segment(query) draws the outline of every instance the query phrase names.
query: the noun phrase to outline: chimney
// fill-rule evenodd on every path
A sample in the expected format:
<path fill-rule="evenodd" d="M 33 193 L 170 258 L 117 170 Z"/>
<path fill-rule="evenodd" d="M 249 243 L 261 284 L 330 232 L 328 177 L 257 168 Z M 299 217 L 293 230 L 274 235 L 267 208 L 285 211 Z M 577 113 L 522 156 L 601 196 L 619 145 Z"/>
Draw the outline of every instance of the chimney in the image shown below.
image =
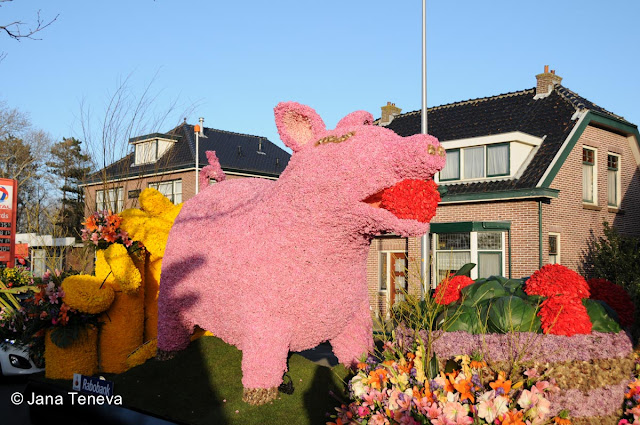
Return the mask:
<path fill-rule="evenodd" d="M 381 117 L 379 125 L 384 126 L 389 125 L 396 115 L 399 115 L 402 110 L 394 105 L 396 104 L 388 101 L 387 105 L 381 107 Z"/>
<path fill-rule="evenodd" d="M 536 90 L 536 94 L 535 98 L 542 98 L 548 96 L 552 91 L 554 86 L 561 84 L 562 78 L 556 75 L 554 70 L 549 71 L 549 66 L 545 65 L 543 73 L 536 75 L 537 83 Z"/>
<path fill-rule="evenodd" d="M 205 137 L 204 134 L 204 118 L 202 117 L 199 118 L 200 127 L 200 131 L 199 136 L 201 137 Z"/>

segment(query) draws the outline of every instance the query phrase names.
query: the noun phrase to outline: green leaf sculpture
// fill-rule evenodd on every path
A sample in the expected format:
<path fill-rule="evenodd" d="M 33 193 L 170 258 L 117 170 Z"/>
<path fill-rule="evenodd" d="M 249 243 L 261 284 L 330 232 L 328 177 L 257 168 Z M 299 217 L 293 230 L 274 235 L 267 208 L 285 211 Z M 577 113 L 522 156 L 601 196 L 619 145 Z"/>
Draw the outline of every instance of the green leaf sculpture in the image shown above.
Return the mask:
<path fill-rule="evenodd" d="M 466 287 L 461 290 L 463 304 L 470 307 L 476 307 L 481 303 L 494 298 L 499 298 L 505 296 L 510 295 L 510 291 L 503 286 L 497 279 L 488 280 L 481 283 L 475 283 Z"/>
<path fill-rule="evenodd" d="M 617 333 L 621 331 L 621 328 L 617 321 L 608 313 L 607 308 L 608 307 L 603 301 L 588 299 L 583 299 L 582 301 L 592 322 L 592 331 L 608 333 L 610 332 Z"/>
<path fill-rule="evenodd" d="M 495 333 L 524 332 L 541 332 L 541 326 L 540 320 L 537 315 L 536 307 L 519 297 L 511 295 L 499 298 L 493 302 L 488 314 L 488 327 L 489 331 Z"/>

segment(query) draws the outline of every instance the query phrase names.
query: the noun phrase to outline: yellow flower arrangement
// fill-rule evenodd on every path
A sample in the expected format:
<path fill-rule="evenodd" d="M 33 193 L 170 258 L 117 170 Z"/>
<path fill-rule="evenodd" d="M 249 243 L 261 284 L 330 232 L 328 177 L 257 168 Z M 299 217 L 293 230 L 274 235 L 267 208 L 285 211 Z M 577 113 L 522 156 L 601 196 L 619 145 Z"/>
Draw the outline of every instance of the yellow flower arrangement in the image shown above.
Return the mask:
<path fill-rule="evenodd" d="M 163 257 L 165 248 L 169 233 L 175 219 L 181 210 L 182 204 L 174 205 L 163 195 L 155 189 L 150 188 L 144 190 L 140 195 L 139 201 L 141 205 L 141 209 L 130 209 L 126 210 L 121 214 L 123 219 L 121 225 L 122 229 L 126 231 L 132 239 L 142 241 L 149 252 L 159 257 Z"/>
<path fill-rule="evenodd" d="M 145 283 L 144 287 L 145 295 L 145 317 L 144 340 L 147 341 L 157 338 L 158 306 L 158 298 L 161 272 L 162 258 L 150 253 L 146 261 L 145 275 Z"/>
<path fill-rule="evenodd" d="M 86 375 L 92 375 L 98 372 L 98 357 L 96 348 L 98 335 L 98 329 L 95 327 L 90 327 L 85 330 L 71 345 L 65 348 L 61 348 L 55 345 L 51 340 L 51 330 L 46 331 L 45 346 L 45 377 L 49 379 L 72 379 L 74 373 L 78 373 Z"/>
<path fill-rule="evenodd" d="M 98 350 L 100 354 L 100 370 L 109 373 L 122 373 L 128 369 L 127 360 L 128 355 L 143 343 L 144 318 L 144 289 L 140 286 L 137 291 L 132 293 L 126 293 L 119 290 L 121 286 L 114 277 L 115 272 L 107 278 L 105 284 L 110 285 L 115 291 L 115 296 L 112 305 L 101 318 L 103 325 L 101 329 Z M 100 269 L 102 274 L 111 267 L 124 268 L 118 261 L 127 262 L 139 267 L 137 271 L 140 279 L 144 276 L 144 260 L 135 255 L 133 259 L 127 254 L 126 260 L 123 256 L 112 256 L 112 264 L 107 264 L 107 255 L 97 255 L 96 275 Z"/>
<path fill-rule="evenodd" d="M 142 276 L 140 271 L 137 267 L 125 246 L 120 244 L 112 244 L 104 253 L 104 257 L 110 268 L 113 276 L 123 292 L 131 294 L 136 292 L 140 288 L 142 281 Z"/>
<path fill-rule="evenodd" d="M 183 204 L 175 205 L 161 193 L 154 189 L 150 188 L 144 190 L 140 195 L 140 199 L 141 209 L 150 215 L 155 217 L 159 217 L 172 223 L 174 222 Z"/>
<path fill-rule="evenodd" d="M 103 280 L 94 276 L 84 275 L 76 275 L 65 278 L 61 285 L 64 292 L 63 302 L 72 308 L 85 313 L 95 314 L 103 312 L 109 308 L 114 299 L 114 292 L 112 286 L 105 284 L 103 286 Z"/>
<path fill-rule="evenodd" d="M 127 364 L 128 368 L 132 368 L 136 366 L 141 365 L 149 359 L 155 356 L 157 351 L 157 340 L 153 339 L 144 343 L 128 356 L 127 360 Z"/>

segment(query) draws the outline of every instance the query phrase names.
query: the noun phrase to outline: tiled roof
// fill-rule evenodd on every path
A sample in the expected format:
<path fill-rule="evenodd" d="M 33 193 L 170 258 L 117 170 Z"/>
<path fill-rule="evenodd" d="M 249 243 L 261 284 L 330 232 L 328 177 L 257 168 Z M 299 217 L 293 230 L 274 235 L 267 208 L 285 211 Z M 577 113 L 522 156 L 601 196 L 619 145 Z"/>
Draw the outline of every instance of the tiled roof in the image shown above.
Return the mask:
<path fill-rule="evenodd" d="M 291 155 L 264 137 L 237 133 L 205 127 L 203 131 L 205 136 L 199 138 L 199 164 L 201 168 L 207 165 L 206 151 L 214 150 L 224 171 L 227 171 L 273 177 L 279 176 L 286 166 Z M 89 183 L 99 181 L 105 177 L 109 180 L 123 178 L 128 178 L 169 171 L 178 171 L 184 169 L 193 169 L 195 162 L 195 135 L 192 125 L 184 123 L 165 134 L 158 134 L 136 137 L 133 141 L 156 137 L 168 137 L 178 140 L 154 163 L 135 166 L 133 152 L 93 175 Z"/>
<path fill-rule="evenodd" d="M 470 100 L 434 107 L 428 109 L 428 132 L 442 141 L 456 140 L 518 131 L 545 139 L 523 174 L 517 179 L 454 184 L 447 185 L 448 194 L 452 195 L 534 188 L 548 167 L 577 122 L 574 115 L 577 110 L 589 109 L 606 115 L 618 120 L 622 118 L 598 106 L 560 85 L 556 85 L 548 96 L 534 100 L 535 88 L 483 98 Z M 414 111 L 396 116 L 387 127 L 403 137 L 421 133 L 421 111 Z"/>

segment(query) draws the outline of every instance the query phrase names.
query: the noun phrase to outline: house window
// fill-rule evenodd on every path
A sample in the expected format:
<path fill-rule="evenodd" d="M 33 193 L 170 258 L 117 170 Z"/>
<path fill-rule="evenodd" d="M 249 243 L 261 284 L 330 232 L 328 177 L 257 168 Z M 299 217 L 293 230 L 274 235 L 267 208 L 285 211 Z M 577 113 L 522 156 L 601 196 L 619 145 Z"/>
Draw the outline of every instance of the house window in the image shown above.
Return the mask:
<path fill-rule="evenodd" d="M 591 148 L 583 147 L 583 202 L 596 204 L 596 187 L 595 183 L 596 163 L 596 150 Z"/>
<path fill-rule="evenodd" d="M 447 150 L 447 160 L 445 166 L 439 175 L 440 181 L 461 180 L 480 179 L 490 177 L 508 176 L 510 172 L 510 143 L 495 144 L 471 147 L 468 148 Z"/>
<path fill-rule="evenodd" d="M 560 264 L 560 234 L 554 233 L 549 233 L 549 264 Z"/>
<path fill-rule="evenodd" d="M 182 179 L 172 181 L 162 182 L 149 183 L 149 187 L 157 190 L 165 196 L 173 203 L 177 205 L 182 202 Z"/>
<path fill-rule="evenodd" d="M 509 156 L 510 158 L 510 148 L 508 143 L 487 145 L 486 149 L 487 157 L 487 176 L 489 177 L 504 176 L 509 175 L 510 171 L 509 169 L 510 165 Z"/>
<path fill-rule="evenodd" d="M 444 168 L 440 172 L 440 176 L 439 174 L 440 181 L 455 180 L 460 180 L 460 149 L 454 149 L 452 150 L 446 150 L 446 162 Z"/>
<path fill-rule="evenodd" d="M 439 283 L 452 273 L 454 273 L 464 265 L 471 262 L 471 246 L 470 233 L 442 233 L 436 235 L 436 255 L 435 274 L 437 283 Z"/>
<path fill-rule="evenodd" d="M 158 157 L 158 140 L 148 141 L 149 142 L 137 143 L 135 146 L 135 164 L 137 165 L 151 163 L 156 161 Z"/>
<path fill-rule="evenodd" d="M 124 189 L 121 187 L 105 190 L 96 190 L 96 211 L 101 211 L 108 210 L 114 213 L 121 212 L 124 208 Z"/>
<path fill-rule="evenodd" d="M 620 159 L 619 155 L 609 153 L 607 162 L 608 168 L 607 174 L 608 182 L 607 191 L 608 201 L 608 205 L 612 207 L 617 207 L 621 204 L 619 202 L 620 182 L 620 178 L 619 165 Z"/>
<path fill-rule="evenodd" d="M 466 179 L 473 179 L 485 177 L 485 173 L 484 146 L 468 148 L 463 149 L 464 177 Z"/>
<path fill-rule="evenodd" d="M 504 275 L 504 232 L 500 231 L 495 232 L 485 231 L 471 231 L 473 232 L 443 233 L 434 234 L 435 248 L 435 263 L 434 278 L 436 284 L 461 268 L 465 263 L 476 263 L 477 267 L 471 270 L 470 277 L 474 279 L 500 275 Z"/>
<path fill-rule="evenodd" d="M 491 276 L 502 275 L 502 232 L 477 232 L 477 249 L 478 267 L 478 278 L 485 278 Z"/>

